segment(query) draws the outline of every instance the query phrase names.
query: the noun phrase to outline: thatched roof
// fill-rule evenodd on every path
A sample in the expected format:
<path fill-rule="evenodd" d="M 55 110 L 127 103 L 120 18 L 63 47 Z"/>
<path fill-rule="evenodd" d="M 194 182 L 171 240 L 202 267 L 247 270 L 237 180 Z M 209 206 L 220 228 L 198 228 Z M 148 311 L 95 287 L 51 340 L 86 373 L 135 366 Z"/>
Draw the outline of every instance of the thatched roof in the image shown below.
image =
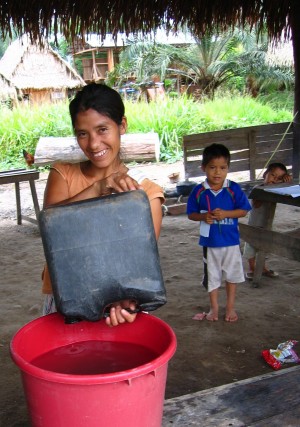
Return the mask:
<path fill-rule="evenodd" d="M 51 48 L 45 41 L 43 47 L 30 42 L 29 38 L 25 35 L 20 39 L 16 40 L 8 47 L 0 61 L 0 72 L 18 88 L 23 90 L 28 89 L 44 90 L 45 89 L 58 89 L 67 88 L 72 89 L 82 87 L 85 83 L 79 74 Z"/>
<path fill-rule="evenodd" d="M 184 45 L 195 43 L 195 37 L 191 35 L 188 31 L 182 32 L 184 31 L 177 32 L 176 34 L 168 33 L 161 28 L 160 28 L 155 31 L 152 31 L 148 34 L 143 37 L 143 34 L 138 32 L 138 33 L 126 35 L 125 33 L 117 33 L 116 37 L 109 33 L 106 34 L 104 38 L 96 34 L 90 34 L 84 39 L 87 45 L 92 48 L 111 48 L 128 46 L 131 41 L 135 38 L 141 39 L 142 38 L 149 40 L 155 40 L 163 44 Z"/>
<path fill-rule="evenodd" d="M 0 100 L 6 100 L 9 98 L 16 99 L 17 97 L 17 90 L 14 86 L 4 75 L 0 73 Z"/>
<path fill-rule="evenodd" d="M 266 24 L 270 38 L 280 39 L 283 33 L 285 38 L 289 38 L 291 20 L 298 15 L 295 10 L 298 6 L 299 0 L 174 0 L 147 1 L 143 0 L 84 0 L 21 0 L 11 0 L 0 3 L 0 27 L 4 35 L 11 32 L 13 26 L 19 34 L 28 33 L 35 39 L 43 35 L 47 36 L 51 32 L 57 34 L 61 33 L 69 39 L 73 38 L 77 35 L 84 35 L 88 33 L 95 33 L 103 36 L 107 33 L 112 33 L 115 37 L 119 31 L 127 34 L 138 31 L 145 33 L 159 27 L 164 23 L 167 29 L 177 31 L 183 24 L 187 24 L 190 31 L 199 35 L 209 29 L 218 27 L 223 30 L 236 24 L 243 25 L 247 24 L 262 26 Z"/>

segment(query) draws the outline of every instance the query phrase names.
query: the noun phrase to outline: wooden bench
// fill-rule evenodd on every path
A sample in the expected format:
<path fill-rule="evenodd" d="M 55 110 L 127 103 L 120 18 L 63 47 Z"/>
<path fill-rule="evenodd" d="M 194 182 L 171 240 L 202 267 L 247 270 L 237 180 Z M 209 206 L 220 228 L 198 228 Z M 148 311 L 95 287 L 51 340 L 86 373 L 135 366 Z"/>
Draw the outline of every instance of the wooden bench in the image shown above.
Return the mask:
<path fill-rule="evenodd" d="M 261 279 L 265 261 L 266 254 L 271 253 L 280 256 L 286 257 L 300 262 L 300 241 L 299 230 L 293 230 L 289 233 L 285 233 L 278 231 L 273 231 L 272 228 L 277 203 L 293 206 L 300 208 L 300 196 L 297 197 L 265 191 L 263 187 L 256 187 L 251 191 L 250 198 L 257 199 L 268 205 L 266 221 L 265 227 L 257 227 L 239 222 L 239 227 L 241 238 L 257 249 L 256 262 L 253 278 L 253 286 L 258 288 Z M 287 189 L 292 186 L 300 184 L 296 182 L 291 184 L 282 184 L 282 188 L 286 187 Z M 269 191 L 273 186 L 268 186 Z"/>
<path fill-rule="evenodd" d="M 252 185 L 258 178 L 262 179 L 260 173 L 268 161 L 284 163 L 291 170 L 293 162 L 293 135 L 292 128 L 286 121 L 281 123 L 253 126 L 242 128 L 230 129 L 183 136 L 184 167 L 185 179 L 198 179 L 205 176 L 201 168 L 202 156 L 204 148 L 213 143 L 217 143 L 224 144 L 229 150 L 231 154 L 230 173 L 235 172 L 248 172 L 247 178 L 241 181 L 236 180 L 243 183 L 242 188 L 246 184 Z"/>
<path fill-rule="evenodd" d="M 26 220 L 35 224 L 37 224 L 38 217 L 40 210 L 36 190 L 35 184 L 35 180 L 39 179 L 39 172 L 35 170 L 17 169 L 12 170 L 4 171 L 0 171 L 0 185 L 4 184 L 8 184 L 15 183 L 16 206 L 17 210 L 17 222 L 20 226 L 22 223 L 22 219 Z M 21 209 L 20 186 L 20 182 L 29 182 L 30 186 L 33 203 L 34 209 L 35 209 L 36 219 L 32 218 L 28 216 L 22 215 Z"/>
<path fill-rule="evenodd" d="M 172 427 L 203 426 L 207 427 L 224 426 L 242 427 L 249 426 L 255 427 L 299 426 L 300 408 L 299 402 L 300 382 L 300 366 L 295 366 L 259 376 L 229 384 L 170 399 L 165 401 L 164 408 L 162 427 Z"/>

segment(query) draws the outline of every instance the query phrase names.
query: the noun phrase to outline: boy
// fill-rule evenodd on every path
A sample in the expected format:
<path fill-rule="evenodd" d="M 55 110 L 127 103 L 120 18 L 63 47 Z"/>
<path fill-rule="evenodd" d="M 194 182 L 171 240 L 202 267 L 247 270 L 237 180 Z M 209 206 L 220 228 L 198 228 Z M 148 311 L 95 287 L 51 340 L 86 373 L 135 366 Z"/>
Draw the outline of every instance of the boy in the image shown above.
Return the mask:
<path fill-rule="evenodd" d="M 204 273 L 203 284 L 209 293 L 210 301 L 210 312 L 196 314 L 192 319 L 199 320 L 206 319 L 210 321 L 217 321 L 219 309 L 218 304 L 218 289 L 221 285 L 223 272 L 226 283 L 226 293 L 227 297 L 225 321 L 234 322 L 238 320 L 235 306 L 236 284 L 244 281 L 244 275 L 239 242 L 238 218 L 244 217 L 251 208 L 250 203 L 238 184 L 227 179 L 230 161 L 230 152 L 223 144 L 212 144 L 203 150 L 202 169 L 206 175 L 206 180 L 195 187 L 189 197 L 187 205 L 187 212 L 189 220 L 200 221 L 200 237 L 199 244 L 203 247 Z"/>

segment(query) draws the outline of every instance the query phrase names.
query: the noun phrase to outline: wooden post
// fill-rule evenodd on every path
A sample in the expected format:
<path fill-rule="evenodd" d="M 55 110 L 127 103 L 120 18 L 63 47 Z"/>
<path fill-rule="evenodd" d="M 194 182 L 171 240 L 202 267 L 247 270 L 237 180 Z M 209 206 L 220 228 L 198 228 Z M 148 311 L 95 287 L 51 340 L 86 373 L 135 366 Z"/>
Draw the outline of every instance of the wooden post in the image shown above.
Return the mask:
<path fill-rule="evenodd" d="M 294 179 L 299 180 L 300 166 L 300 32 L 298 31 L 299 27 L 300 5 L 300 1 L 292 1 L 291 4 L 291 8 L 290 17 L 292 37 L 293 47 L 295 78 L 294 105 L 294 111 L 293 134 L 293 175 Z"/>

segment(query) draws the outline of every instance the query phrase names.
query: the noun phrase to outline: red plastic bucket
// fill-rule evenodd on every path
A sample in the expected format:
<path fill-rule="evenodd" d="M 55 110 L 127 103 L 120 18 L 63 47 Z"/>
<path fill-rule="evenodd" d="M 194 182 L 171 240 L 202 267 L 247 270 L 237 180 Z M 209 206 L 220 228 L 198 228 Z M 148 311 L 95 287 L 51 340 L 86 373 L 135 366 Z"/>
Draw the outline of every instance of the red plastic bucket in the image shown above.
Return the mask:
<path fill-rule="evenodd" d="M 144 427 L 161 427 L 168 363 L 176 349 L 176 337 L 169 325 L 152 315 L 140 313 L 133 324 L 126 323 L 110 329 L 103 320 L 96 322 L 83 321 L 73 324 L 65 324 L 63 315 L 55 313 L 32 321 L 21 328 L 12 339 L 10 348 L 12 358 L 21 371 L 24 389 L 31 421 L 33 427 L 102 427 L 117 426 Z M 102 366 L 97 374 L 97 360 Z"/>

